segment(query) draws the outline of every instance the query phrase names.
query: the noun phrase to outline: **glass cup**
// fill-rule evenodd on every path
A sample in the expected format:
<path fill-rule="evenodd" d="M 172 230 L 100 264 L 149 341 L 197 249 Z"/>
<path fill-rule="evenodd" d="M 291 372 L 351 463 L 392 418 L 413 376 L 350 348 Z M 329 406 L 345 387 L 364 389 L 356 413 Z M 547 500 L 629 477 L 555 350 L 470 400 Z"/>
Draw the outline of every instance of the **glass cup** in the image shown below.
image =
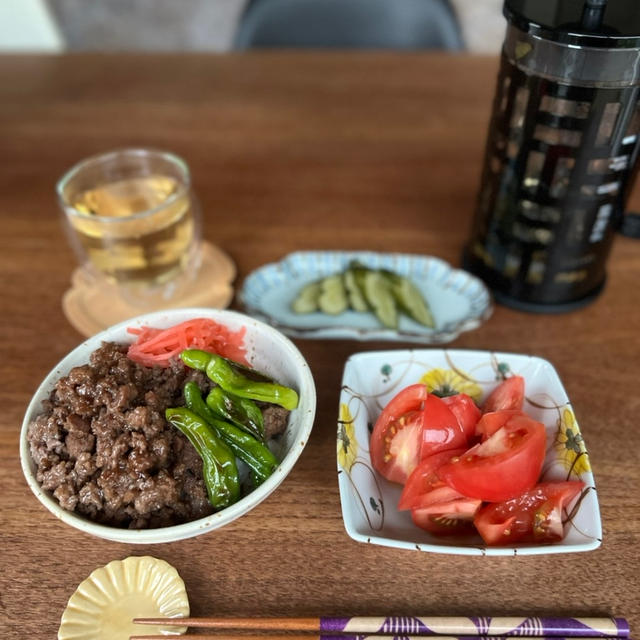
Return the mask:
<path fill-rule="evenodd" d="M 69 170 L 57 184 L 58 201 L 64 214 L 70 241 L 80 261 L 83 280 L 97 287 L 103 287 L 111 295 L 114 291 L 136 310 L 147 311 L 175 304 L 182 291 L 196 275 L 201 261 L 201 223 L 199 207 L 192 192 L 188 166 L 181 158 L 169 152 L 141 149 L 123 149 L 86 159 Z"/>

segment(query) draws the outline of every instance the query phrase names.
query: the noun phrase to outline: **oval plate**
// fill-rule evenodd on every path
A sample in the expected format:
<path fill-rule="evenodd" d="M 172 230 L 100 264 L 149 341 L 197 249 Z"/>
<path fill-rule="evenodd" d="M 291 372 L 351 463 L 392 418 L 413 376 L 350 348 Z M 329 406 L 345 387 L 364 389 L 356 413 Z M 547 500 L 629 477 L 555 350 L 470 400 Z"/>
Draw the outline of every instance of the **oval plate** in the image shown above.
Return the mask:
<path fill-rule="evenodd" d="M 268 264 L 251 273 L 245 280 L 239 297 L 248 314 L 261 318 L 290 336 L 306 338 L 319 338 L 403 341 L 431 344 L 440 344 L 452 341 L 462 332 L 478 328 L 491 314 L 493 308 L 489 291 L 481 281 L 467 272 L 453 267 L 437 257 L 394 253 L 329 251 L 311 252 L 305 251 L 290 254 L 279 262 Z M 384 268 L 407 277 L 419 288 L 430 307 L 436 322 L 436 328 L 424 327 L 401 313 L 398 330 L 383 327 L 372 313 L 363 313 L 350 310 L 334 316 L 319 312 L 301 314 L 291 311 L 291 304 L 303 286 L 328 275 L 341 272 L 354 260 L 370 268 Z"/>

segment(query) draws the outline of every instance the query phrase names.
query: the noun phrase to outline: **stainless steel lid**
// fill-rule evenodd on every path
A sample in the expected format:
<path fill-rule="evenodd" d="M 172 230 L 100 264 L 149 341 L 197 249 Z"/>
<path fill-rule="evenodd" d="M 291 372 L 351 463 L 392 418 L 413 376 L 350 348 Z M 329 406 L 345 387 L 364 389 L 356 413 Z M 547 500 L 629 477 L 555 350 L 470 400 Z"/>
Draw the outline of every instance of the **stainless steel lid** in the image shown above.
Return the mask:
<path fill-rule="evenodd" d="M 634 0 L 504 0 L 504 14 L 509 22 L 530 35 L 568 45 L 612 49 L 640 49 L 640 1 Z"/>

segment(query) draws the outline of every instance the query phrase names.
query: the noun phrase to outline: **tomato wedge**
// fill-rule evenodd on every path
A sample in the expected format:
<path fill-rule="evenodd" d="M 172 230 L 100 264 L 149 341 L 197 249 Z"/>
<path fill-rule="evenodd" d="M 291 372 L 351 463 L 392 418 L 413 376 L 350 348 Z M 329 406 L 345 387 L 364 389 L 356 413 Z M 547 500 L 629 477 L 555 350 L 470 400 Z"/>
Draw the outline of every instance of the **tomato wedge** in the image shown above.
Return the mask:
<path fill-rule="evenodd" d="M 447 485 L 439 478 L 437 472 L 440 466 L 449 461 L 452 455 L 462 455 L 464 449 L 437 453 L 424 459 L 409 477 L 402 492 L 398 506 L 398 510 L 411 509 L 413 522 L 418 526 L 436 535 L 449 535 L 467 533 L 473 529 L 473 518 L 481 505 L 481 501 L 464 496 Z"/>
<path fill-rule="evenodd" d="M 524 399 L 524 378 L 518 375 L 514 375 L 506 379 L 497 386 L 486 399 L 482 408 L 483 413 L 509 409 L 522 410 Z"/>
<path fill-rule="evenodd" d="M 507 423 L 485 441 L 473 447 L 461 456 L 456 457 L 439 468 L 438 475 L 446 484 L 468 497 L 493 502 L 498 502 L 511 499 L 530 489 L 536 484 L 545 458 L 546 434 L 544 425 L 525 415 L 517 415 L 510 418 Z"/>
<path fill-rule="evenodd" d="M 474 528 L 474 517 L 481 505 L 481 501 L 468 498 L 461 497 L 457 499 L 432 505 L 424 508 L 414 508 L 411 513 L 413 522 L 419 527 L 437 535 L 457 535 L 471 533 Z"/>
<path fill-rule="evenodd" d="M 423 384 L 416 384 L 405 388 L 392 398 L 382 411 L 375 424 L 370 441 L 370 454 L 373 467 L 389 481 L 403 484 L 418 464 L 420 456 L 423 416 L 422 406 L 427 396 L 427 387 Z"/>
<path fill-rule="evenodd" d="M 442 400 L 448 407 L 457 419 L 468 441 L 476 434 L 476 425 L 482 414 L 480 410 L 472 398 L 466 394 L 459 393 L 454 395 L 443 397 Z"/>
<path fill-rule="evenodd" d="M 456 449 L 456 450 L 441 452 L 428 457 L 421 461 L 408 478 L 405 484 L 398 503 L 398 510 L 405 510 L 413 508 L 420 504 L 420 500 L 424 495 L 433 491 L 436 487 L 445 485 L 440 479 L 437 474 L 437 469 L 450 460 L 452 456 L 458 456 L 463 454 L 466 449 Z"/>
<path fill-rule="evenodd" d="M 503 410 L 493 411 L 482 414 L 482 415 L 475 426 L 475 435 L 480 437 L 483 441 L 487 439 L 491 436 L 499 429 L 506 424 L 509 419 L 515 415 L 524 415 L 520 410 L 514 409 L 505 409 Z"/>
<path fill-rule="evenodd" d="M 467 447 L 467 438 L 455 415 L 441 398 L 433 394 L 428 394 L 424 401 L 423 416 L 423 427 L 420 451 L 420 460 L 439 452 L 459 448 Z"/>
<path fill-rule="evenodd" d="M 487 545 L 509 544 L 519 542 L 552 542 L 560 540 L 564 537 L 563 523 L 562 519 L 563 511 L 582 490 L 586 484 L 580 481 L 568 481 L 564 482 L 551 482 L 538 484 L 534 488 L 511 500 L 489 504 L 479 510 L 474 519 L 474 524 Z"/>

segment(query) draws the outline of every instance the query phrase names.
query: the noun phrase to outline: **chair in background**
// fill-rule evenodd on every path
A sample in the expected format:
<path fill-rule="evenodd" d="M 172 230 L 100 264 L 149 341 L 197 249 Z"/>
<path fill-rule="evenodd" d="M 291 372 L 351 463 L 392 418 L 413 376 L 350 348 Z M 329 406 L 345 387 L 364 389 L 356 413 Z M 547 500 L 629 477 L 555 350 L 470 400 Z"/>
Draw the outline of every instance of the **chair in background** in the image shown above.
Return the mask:
<path fill-rule="evenodd" d="M 460 50 L 464 48 L 459 25 L 455 15 L 447 0 L 250 0 L 241 18 L 234 41 L 234 49 L 303 47 L 312 48 L 428 49 Z"/>

